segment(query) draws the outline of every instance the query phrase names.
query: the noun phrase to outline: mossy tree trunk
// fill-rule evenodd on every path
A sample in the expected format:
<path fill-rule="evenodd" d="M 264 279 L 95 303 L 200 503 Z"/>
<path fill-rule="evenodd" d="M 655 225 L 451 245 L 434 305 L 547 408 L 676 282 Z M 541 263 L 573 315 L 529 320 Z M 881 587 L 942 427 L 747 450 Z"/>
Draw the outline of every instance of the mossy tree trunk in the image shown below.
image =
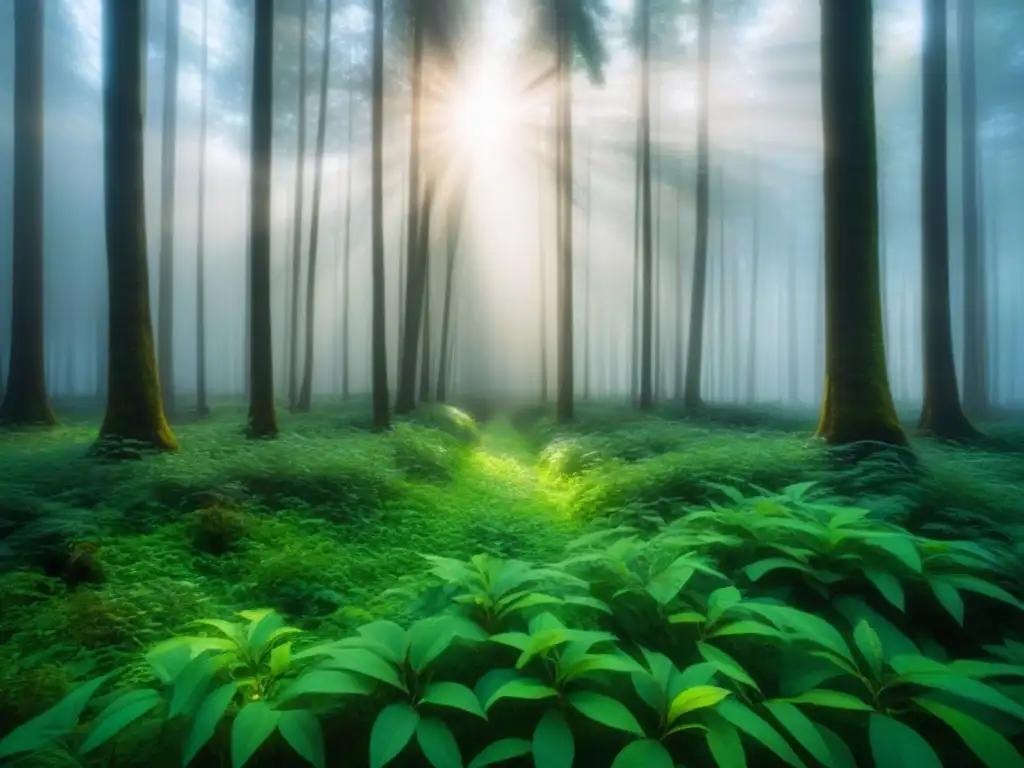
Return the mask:
<path fill-rule="evenodd" d="M 198 203 L 196 284 L 197 302 L 196 348 L 197 362 L 197 411 L 201 417 L 209 413 L 206 382 L 206 334 L 205 311 L 205 200 L 208 82 L 208 0 L 203 0 L 201 75 L 202 90 L 200 124 L 200 155 L 197 203 Z"/>
<path fill-rule="evenodd" d="M 108 328 L 108 384 L 106 413 L 100 431 L 100 441 L 136 440 L 158 449 L 174 449 L 177 445 L 164 415 L 150 313 L 145 219 L 144 172 L 144 0 L 104 0 L 103 7 L 105 219 L 107 250 L 109 319 Z"/>
<path fill-rule="evenodd" d="M 374 426 L 378 429 L 387 429 L 390 424 L 387 376 L 386 308 L 384 256 L 383 205 L 383 106 L 384 82 L 384 0 L 374 0 L 373 7 L 372 84 L 371 130 L 372 134 L 371 167 L 371 193 L 372 277 L 372 325 L 371 329 L 372 385 L 372 409 Z"/>
<path fill-rule="evenodd" d="M 906 437 L 898 421 L 888 383 L 882 327 L 877 232 L 877 184 L 873 58 L 873 1 L 851 2 L 847 0 L 821 0 L 822 99 L 825 166 L 824 191 L 825 220 L 826 370 L 818 434 L 834 445 L 865 441 L 904 445 Z"/>
<path fill-rule="evenodd" d="M 253 55 L 253 79 L 251 113 L 249 236 L 250 353 L 248 435 L 253 438 L 272 438 L 278 434 L 274 397 L 270 272 L 271 220 L 271 180 L 273 109 L 272 88 L 274 44 L 273 34 L 274 16 L 274 0 L 255 0 L 255 13 Z"/>
<path fill-rule="evenodd" d="M 157 353 L 161 390 L 167 412 L 173 415 L 175 408 L 174 365 L 174 257 L 176 194 L 176 144 L 180 23 L 179 3 L 166 2 L 163 113 L 161 160 L 161 197 L 157 340 Z"/>
<path fill-rule="evenodd" d="M 44 5 L 40 2 L 20 2 L 14 5 L 15 34 L 14 155 L 12 310 L 10 361 L 6 388 L 0 385 L 0 425 L 50 425 L 57 423 L 46 392 L 45 369 L 43 227 L 44 127 Z"/>
<path fill-rule="evenodd" d="M 316 165 L 312 205 L 306 293 L 303 375 L 296 409 L 301 412 L 308 412 L 311 407 L 314 354 L 315 307 L 315 295 L 319 238 L 319 227 L 323 174 L 323 165 L 326 131 L 327 97 L 330 66 L 331 36 L 331 25 L 333 6 L 332 0 L 327 0 L 325 9 L 324 32 L 324 45 L 319 100 L 316 153 Z"/>
<path fill-rule="evenodd" d="M 948 201 L 947 120 L 947 15 L 946 0 L 927 0 L 925 4 L 923 95 L 923 126 L 921 180 L 922 206 L 922 311 L 924 370 L 924 400 L 919 425 L 922 431 L 944 439 L 958 440 L 974 437 L 978 434 L 966 417 L 960 404 L 953 349 L 950 305 Z"/>

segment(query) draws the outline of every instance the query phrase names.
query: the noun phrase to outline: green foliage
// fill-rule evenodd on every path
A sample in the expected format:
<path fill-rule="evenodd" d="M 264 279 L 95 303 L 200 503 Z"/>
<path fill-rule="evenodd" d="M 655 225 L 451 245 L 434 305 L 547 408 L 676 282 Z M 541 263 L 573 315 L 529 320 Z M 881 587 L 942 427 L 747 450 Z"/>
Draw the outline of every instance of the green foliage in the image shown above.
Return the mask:
<path fill-rule="evenodd" d="M 447 482 L 452 479 L 461 462 L 463 455 L 462 446 L 456 438 L 441 434 L 430 434 L 430 431 L 400 423 L 396 425 L 388 436 L 388 440 L 394 452 L 394 460 L 396 468 L 409 478 L 435 482 Z"/>

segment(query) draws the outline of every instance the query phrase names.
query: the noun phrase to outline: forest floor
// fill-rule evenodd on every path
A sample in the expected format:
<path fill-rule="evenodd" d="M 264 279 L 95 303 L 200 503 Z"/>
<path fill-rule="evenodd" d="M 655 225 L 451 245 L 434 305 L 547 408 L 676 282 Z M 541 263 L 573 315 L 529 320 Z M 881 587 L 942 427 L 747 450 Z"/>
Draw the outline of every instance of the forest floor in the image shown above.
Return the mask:
<path fill-rule="evenodd" d="M 685 421 L 669 410 L 645 417 L 622 407 L 583 404 L 575 427 L 560 430 L 537 408 L 500 417 L 478 427 L 468 418 L 434 408 L 382 435 L 363 429 L 368 403 L 356 402 L 343 406 L 323 404 L 313 415 L 282 414 L 280 439 L 251 443 L 241 436 L 244 412 L 236 407 L 217 408 L 210 419 L 175 426 L 180 452 L 133 461 L 103 462 L 86 455 L 97 429 L 96 420 L 72 418 L 55 430 L 0 436 L 0 735 L 53 703 L 79 680 L 130 664 L 142 673 L 141 652 L 199 618 L 229 618 L 237 610 L 274 606 L 294 625 L 331 639 L 375 618 L 410 619 L 424 608 L 411 598 L 431 583 L 422 552 L 464 559 L 481 552 L 539 562 L 559 560 L 567 543 L 593 527 L 677 516 L 684 506 L 706 504 L 718 483 L 750 492 L 750 484 L 776 491 L 794 482 L 815 481 L 845 503 L 862 505 L 929 536 L 992 537 L 1012 541 L 1024 507 L 1024 421 L 1008 419 L 982 426 L 1000 440 L 986 448 L 957 448 L 915 439 L 916 463 L 899 454 L 884 454 L 851 468 L 811 436 L 814 415 L 805 411 L 713 409 L 699 419 Z"/>

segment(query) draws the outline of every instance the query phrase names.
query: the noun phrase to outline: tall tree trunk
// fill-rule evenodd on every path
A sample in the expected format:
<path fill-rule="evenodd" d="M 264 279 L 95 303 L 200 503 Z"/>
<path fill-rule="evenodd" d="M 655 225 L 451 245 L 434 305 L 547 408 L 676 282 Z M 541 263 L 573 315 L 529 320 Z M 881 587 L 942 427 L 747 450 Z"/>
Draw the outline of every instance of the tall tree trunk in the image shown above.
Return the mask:
<path fill-rule="evenodd" d="M 976 416 L 985 414 L 989 407 L 988 396 L 988 340 L 987 317 L 981 223 L 984 217 L 979 192 L 977 96 L 975 38 L 975 0 L 959 0 L 957 18 L 958 22 L 959 70 L 961 101 L 961 135 L 964 275 L 963 292 L 964 335 L 963 342 L 963 404 L 966 412 Z"/>
<path fill-rule="evenodd" d="M 424 213 L 420 225 L 422 245 L 422 258 L 424 262 L 422 328 L 421 328 L 420 376 L 419 397 L 420 402 L 428 402 L 430 398 L 430 378 L 432 354 L 431 349 L 431 308 L 430 304 L 431 290 L 431 250 L 430 231 L 431 223 L 430 219 L 433 205 L 433 193 L 432 184 L 428 184 L 428 190 L 430 197 L 424 199 Z"/>
<path fill-rule="evenodd" d="M 561 424 L 571 421 L 574 415 L 573 328 L 573 206 L 572 192 L 573 180 L 572 95 L 571 68 L 573 47 L 572 14 L 567 4 L 558 3 L 558 134 L 560 142 L 559 171 L 559 195 L 561 202 L 559 257 L 557 280 L 558 305 L 557 332 L 558 339 L 557 356 L 556 421 Z"/>
<path fill-rule="evenodd" d="M 592 320 L 590 312 L 593 270 L 594 263 L 592 245 L 592 185 L 592 138 L 587 145 L 585 216 L 585 246 L 586 260 L 584 302 L 583 320 L 584 330 L 583 378 L 583 395 L 585 399 L 589 399 L 591 392 L 591 328 Z"/>
<path fill-rule="evenodd" d="M 166 7 L 162 144 L 161 157 L 161 230 L 159 264 L 157 353 L 160 383 L 167 412 L 173 416 L 176 406 L 174 371 L 174 251 L 176 191 L 176 143 L 180 23 L 179 18 L 180 11 L 178 3 L 166 3 Z"/>
<path fill-rule="evenodd" d="M 316 165 L 312 205 L 305 308 L 305 341 L 303 378 L 296 409 L 301 412 L 309 412 L 311 407 L 314 348 L 316 276 L 323 175 L 323 162 L 326 132 L 327 97 L 330 66 L 331 41 L 330 37 L 333 7 L 332 0 L 326 0 L 324 25 L 324 46 L 319 101 L 316 153 Z"/>
<path fill-rule="evenodd" d="M 788 346 L 787 362 L 788 366 L 787 378 L 788 388 L 788 399 L 790 403 L 797 403 L 800 399 L 799 394 L 800 352 L 798 312 L 798 298 L 801 294 L 798 288 L 798 273 L 794 246 L 791 245 L 788 260 L 787 332 Z"/>
<path fill-rule="evenodd" d="M 543 153 L 544 145 L 542 137 L 539 143 L 538 190 L 538 245 L 539 305 L 540 379 L 540 401 L 545 404 L 548 399 L 548 294 L 548 271 L 545 223 L 545 182 L 544 165 L 545 159 Z M 540 135 L 543 137 L 543 128 Z"/>
<path fill-rule="evenodd" d="M 107 246 L 109 317 L 108 393 L 105 417 L 100 430 L 100 444 L 128 439 L 162 450 L 172 450 L 177 447 L 163 411 L 150 314 L 144 199 L 144 106 L 143 99 L 144 69 L 144 0 L 104 0 L 103 7 L 105 219 Z"/>
<path fill-rule="evenodd" d="M 716 394 L 719 399 L 724 399 L 725 377 L 725 345 L 724 340 L 726 319 L 725 312 L 725 285 L 726 231 L 725 220 L 726 212 L 724 174 L 724 164 L 718 167 L 718 214 L 719 232 L 718 263 L 716 272 L 717 280 L 717 297 L 716 306 L 717 321 L 716 340 L 716 367 L 717 371 Z"/>
<path fill-rule="evenodd" d="M 272 86 L 274 45 L 273 33 L 274 15 L 274 0 L 256 0 L 253 54 L 253 86 L 252 91 L 249 226 L 250 252 L 250 368 L 248 434 L 254 438 L 272 438 L 278 433 L 274 399 L 273 359 L 271 312 L 271 276 L 270 257 L 271 235 L 271 181 L 273 114 Z"/>
<path fill-rule="evenodd" d="M 640 90 L 641 108 L 640 112 L 641 140 L 640 147 L 642 175 L 641 187 L 642 201 L 642 270 L 640 374 L 639 407 L 643 410 L 650 410 L 653 406 L 653 383 L 652 379 L 653 357 L 653 253 L 652 230 L 651 157 L 650 38 L 650 10 L 647 3 L 640 6 L 641 42 L 641 56 L 642 62 Z"/>
<path fill-rule="evenodd" d="M 412 93 L 412 108 L 409 169 L 406 271 L 404 305 L 398 309 L 403 314 L 395 411 L 399 414 L 409 413 L 415 408 L 417 363 L 419 348 L 420 323 L 424 298 L 425 254 L 419 250 L 420 212 L 420 190 L 422 115 L 424 104 L 424 85 L 423 76 L 425 11 L 422 5 L 413 5 L 413 46 L 411 67 Z"/>
<path fill-rule="evenodd" d="M 45 368 L 43 228 L 44 141 L 44 8 L 41 2 L 20 2 L 14 5 L 15 42 L 13 245 L 11 350 L 7 384 L 0 396 L 0 425 L 51 424 L 57 423 L 46 391 Z"/>
<path fill-rule="evenodd" d="M 643 167 L 642 158 L 643 133 L 640 115 L 642 108 L 638 106 L 638 115 L 636 126 L 634 161 L 635 168 L 634 181 L 634 217 L 632 302 L 630 356 L 630 400 L 639 406 L 641 355 L 641 290 L 642 256 L 641 248 Z"/>
<path fill-rule="evenodd" d="M 877 184 L 873 66 L 873 1 L 851 3 L 846 0 L 821 0 L 822 99 L 825 164 L 824 199 L 825 203 L 826 363 L 824 391 L 818 433 L 832 445 L 866 441 L 905 445 L 907 439 L 898 421 L 889 387 L 882 330 L 877 233 Z"/>
<path fill-rule="evenodd" d="M 675 265 L 676 269 L 676 285 L 674 307 L 675 307 L 674 328 L 675 339 L 673 396 L 675 400 L 681 400 L 683 393 L 684 371 L 684 341 L 683 318 L 684 264 L 682 245 L 682 215 L 681 200 L 682 194 L 681 183 L 675 184 L 675 203 L 674 207 L 676 222 L 675 240 L 674 244 L 676 253 Z"/>
<path fill-rule="evenodd" d="M 451 327 L 455 268 L 464 210 L 465 191 L 463 188 L 457 195 L 455 201 L 447 207 L 446 233 L 447 245 L 447 255 L 440 344 L 438 356 L 439 364 L 436 401 L 444 403 L 447 398 L 450 373 L 450 356 L 449 352 Z"/>
<path fill-rule="evenodd" d="M 371 169 L 371 187 L 372 281 L 372 334 L 371 339 L 373 424 L 378 429 L 388 429 L 390 422 L 387 377 L 386 303 L 384 259 L 383 202 L 383 167 L 382 163 L 383 135 L 384 53 L 384 0 L 374 0 L 373 7 L 372 88 L 371 130 L 372 134 Z"/>
<path fill-rule="evenodd" d="M 746 381 L 745 401 L 751 405 L 756 399 L 757 379 L 757 327 L 759 320 L 759 275 L 760 253 L 760 197 L 759 174 L 759 158 L 755 157 L 753 167 L 752 201 L 753 205 L 752 220 L 751 267 L 751 289 L 749 315 Z"/>
<path fill-rule="evenodd" d="M 354 85 L 351 80 L 351 75 L 355 73 L 351 55 L 349 59 L 350 78 L 348 84 L 346 173 L 346 192 L 344 258 L 343 272 L 344 276 L 344 291 L 342 303 L 342 398 L 347 400 L 350 395 L 350 327 L 351 305 L 351 238 L 353 161 L 354 91 Z"/>
<path fill-rule="evenodd" d="M 208 0 L 203 0 L 203 18 L 201 76 L 202 90 L 200 124 L 200 153 L 197 204 L 198 204 L 196 285 L 197 305 L 196 347 L 197 361 L 197 410 L 200 416 L 206 416 L 209 412 L 206 383 L 206 333 L 205 310 L 205 198 L 207 118 L 207 94 L 208 40 Z"/>
<path fill-rule="evenodd" d="M 712 9 L 710 0 L 699 0 L 698 56 L 699 60 L 698 95 L 698 131 L 697 146 L 698 162 L 695 258 L 692 291 L 684 400 L 685 406 L 690 409 L 699 408 L 702 402 L 701 392 L 707 273 L 709 207 L 709 91 Z"/>
<path fill-rule="evenodd" d="M 289 409 L 295 410 L 298 406 L 298 387 L 299 308 L 300 304 L 301 254 L 303 211 L 306 127 L 307 76 L 308 14 L 308 0 L 300 0 L 300 17 L 299 90 L 296 164 L 295 195 L 292 231 L 292 272 L 290 292 L 291 297 L 289 311 L 289 344 L 287 373 Z"/>
<path fill-rule="evenodd" d="M 949 270 L 947 124 L 947 15 L 946 0 L 926 0 L 924 26 L 922 163 L 921 167 L 922 221 L 922 310 L 924 399 L 919 425 L 922 430 L 939 438 L 960 440 L 977 434 L 965 416 L 960 404 L 953 351 L 949 289 Z"/>

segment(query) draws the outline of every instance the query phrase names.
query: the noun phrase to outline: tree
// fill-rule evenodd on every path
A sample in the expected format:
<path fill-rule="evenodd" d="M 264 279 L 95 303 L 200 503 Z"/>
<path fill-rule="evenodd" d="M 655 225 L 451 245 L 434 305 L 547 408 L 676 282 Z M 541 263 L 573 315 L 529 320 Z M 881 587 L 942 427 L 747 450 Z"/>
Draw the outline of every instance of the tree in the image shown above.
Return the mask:
<path fill-rule="evenodd" d="M 11 425 L 39 424 L 50 425 L 57 423 L 46 392 L 44 338 L 43 189 L 44 167 L 44 4 L 21 2 L 14 6 L 15 35 L 13 249 L 11 343 L 7 387 L 0 386 L 0 424 Z"/>
<path fill-rule="evenodd" d="M 463 183 L 457 190 L 454 201 L 447 207 L 446 227 L 447 254 L 442 312 L 440 345 L 438 359 L 437 401 L 443 403 L 447 398 L 449 373 L 450 347 L 450 338 L 452 322 L 452 307 L 455 269 L 465 203 L 465 187 Z"/>
<path fill-rule="evenodd" d="M 921 190 L 922 198 L 922 312 L 924 371 L 924 400 L 919 425 L 922 431 L 941 438 L 958 440 L 978 435 L 961 408 L 955 367 L 951 327 L 949 267 L 947 124 L 947 15 L 946 0 L 925 0 Z"/>
<path fill-rule="evenodd" d="M 99 435 L 101 444 L 126 439 L 141 442 L 155 449 L 171 450 L 177 447 L 163 411 L 150 314 L 144 192 L 144 104 L 143 100 L 144 0 L 103 0 L 103 22 L 105 221 L 107 248 L 109 321 L 108 326 L 108 386 L 106 411 Z"/>
<path fill-rule="evenodd" d="M 198 203 L 196 287 L 197 297 L 197 334 L 196 343 L 197 365 L 197 409 L 200 416 L 205 416 L 210 412 L 207 400 L 206 375 L 205 281 L 205 178 L 207 139 L 208 65 L 208 0 L 203 0 L 202 47 L 201 76 L 202 90 L 200 124 L 200 155 L 197 205 Z"/>
<path fill-rule="evenodd" d="M 301 268 L 302 221 L 303 210 L 306 125 L 307 76 L 308 0 L 299 0 L 300 10 L 300 46 L 299 61 L 298 114 L 294 204 L 292 231 L 292 258 L 291 301 L 289 309 L 289 347 L 287 372 L 289 409 L 295 410 L 298 405 L 298 332 Z"/>
<path fill-rule="evenodd" d="M 253 79 L 251 112 L 249 238 L 250 349 L 248 435 L 253 438 L 273 438 L 278 432 L 274 400 L 270 275 L 271 209 L 271 176 L 273 113 L 272 107 L 274 40 L 274 0 L 255 0 L 253 55 Z"/>
<path fill-rule="evenodd" d="M 985 413 L 989 408 L 988 385 L 988 336 L 985 294 L 984 261 L 981 224 L 983 217 L 979 188 L 977 95 L 975 37 L 975 0 L 958 0 L 958 15 L 959 74 L 961 97 L 961 130 L 963 230 L 964 275 L 963 282 L 964 349 L 963 370 L 964 376 L 963 399 L 966 412 L 977 415 Z"/>
<path fill-rule="evenodd" d="M 834 445 L 866 441 L 905 445 L 906 437 L 898 421 L 889 387 L 882 329 L 877 232 L 878 215 L 873 58 L 873 1 L 851 3 L 846 0 L 821 0 L 822 109 L 824 126 L 824 182 L 826 337 L 825 379 L 818 434 Z"/>
<path fill-rule="evenodd" d="M 159 264 L 157 353 L 161 386 L 166 408 L 173 414 L 175 405 L 173 338 L 174 334 L 174 260 L 177 102 L 180 28 L 179 3 L 166 3 L 163 114 L 161 161 L 161 230 Z"/>
<path fill-rule="evenodd" d="M 653 283 L 652 213 L 651 184 L 651 101 L 650 92 L 651 38 L 650 27 L 651 17 L 649 3 L 638 3 L 641 34 L 640 134 L 641 140 L 640 147 L 642 207 L 642 289 L 641 309 L 642 315 L 639 407 L 644 410 L 650 410 L 653 406 L 652 361 Z"/>
<path fill-rule="evenodd" d="M 305 310 L 306 314 L 304 365 L 302 384 L 296 409 L 301 412 L 309 412 L 311 405 L 314 347 L 315 293 L 318 243 L 323 171 L 323 164 L 326 130 L 327 96 L 330 66 L 332 12 L 333 6 L 332 0 L 327 0 L 325 9 L 324 46 L 320 87 L 316 153 L 316 166 L 312 207 L 312 218 L 310 236 Z"/>
<path fill-rule="evenodd" d="M 354 85 L 351 77 L 354 70 L 351 53 L 349 59 L 349 78 L 346 116 L 347 120 L 346 157 L 346 201 L 344 225 L 344 237 L 343 268 L 344 288 L 342 314 L 342 398 L 348 399 L 350 392 L 349 355 L 350 347 L 351 247 L 352 191 L 353 176 L 352 171 L 352 163 L 354 123 Z"/>
<path fill-rule="evenodd" d="M 372 82 L 371 132 L 372 136 L 371 167 L 371 201 L 372 271 L 372 323 L 371 327 L 372 385 L 372 406 L 374 427 L 385 430 L 390 424 L 387 377 L 386 303 L 385 290 L 383 215 L 383 166 L 382 162 L 383 134 L 384 57 L 384 0 L 373 0 Z"/>

